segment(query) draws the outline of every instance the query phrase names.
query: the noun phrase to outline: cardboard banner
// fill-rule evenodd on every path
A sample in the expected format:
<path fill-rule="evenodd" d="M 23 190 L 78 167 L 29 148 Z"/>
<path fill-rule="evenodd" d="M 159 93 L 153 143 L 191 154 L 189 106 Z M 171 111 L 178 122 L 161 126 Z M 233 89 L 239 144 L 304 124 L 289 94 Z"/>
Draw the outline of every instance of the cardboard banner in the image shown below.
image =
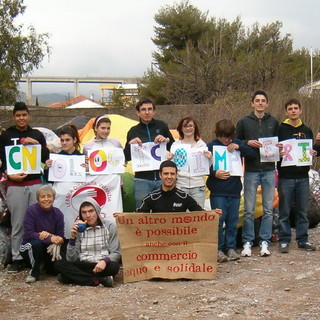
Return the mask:
<path fill-rule="evenodd" d="M 147 143 L 143 143 L 141 146 L 137 144 L 130 144 L 131 151 L 132 167 L 133 172 L 158 170 L 160 166 L 161 162 L 167 159 L 166 154 L 166 143 L 157 143 L 149 142 Z"/>
<path fill-rule="evenodd" d="M 54 206 L 59 208 L 64 215 L 65 227 L 65 234 L 66 238 L 70 238 L 70 230 L 72 226 L 77 219 L 80 205 L 86 198 L 91 197 L 97 201 L 101 208 L 101 216 L 107 219 L 114 221 L 113 212 L 123 212 L 121 190 L 121 176 L 117 174 L 113 175 L 96 176 L 86 175 L 86 181 L 82 183 L 62 182 L 55 182 L 53 186 L 56 192 L 56 197 L 54 202 Z"/>
<path fill-rule="evenodd" d="M 109 174 L 120 173 L 125 173 L 125 160 L 124 153 L 122 148 L 113 147 L 107 147 L 102 149 L 90 150 L 88 153 L 89 173 L 92 175 Z"/>
<path fill-rule="evenodd" d="M 35 145 L 20 145 L 6 146 L 5 148 L 7 167 L 7 175 L 22 173 L 31 174 L 39 174 L 41 170 L 41 144 Z"/>
<path fill-rule="evenodd" d="M 212 150 L 213 160 L 213 169 L 216 170 L 224 170 L 229 171 L 231 176 L 243 176 L 243 170 L 242 165 L 241 156 L 240 152 L 236 150 L 232 152 L 227 151 L 227 146 L 213 146 L 213 152 Z"/>
<path fill-rule="evenodd" d="M 210 166 L 209 159 L 204 155 L 204 151 L 206 151 L 209 149 L 205 147 L 197 148 L 191 148 L 191 146 L 187 144 L 175 143 L 171 146 L 171 151 L 174 155 L 173 161 L 175 162 L 179 170 L 189 172 L 191 177 L 192 176 L 208 175 Z"/>
<path fill-rule="evenodd" d="M 312 165 L 313 157 L 309 154 L 313 147 L 313 143 L 312 139 L 289 139 L 281 142 L 283 145 L 283 151 L 286 154 L 282 158 L 281 167 L 290 166 L 308 166 Z"/>
<path fill-rule="evenodd" d="M 49 158 L 53 161 L 51 166 L 49 169 L 49 181 L 57 181 L 64 182 L 62 181 L 75 182 L 84 182 L 86 179 L 86 169 L 81 165 L 85 163 L 85 155 L 69 155 L 55 154 L 51 153 Z"/>
<path fill-rule="evenodd" d="M 258 140 L 262 145 L 263 146 L 259 148 L 260 152 L 260 161 L 263 162 L 276 162 L 280 160 L 280 155 L 279 148 L 275 145 L 278 144 L 278 137 L 262 137 L 264 138 L 259 138 Z"/>
<path fill-rule="evenodd" d="M 187 279 L 213 279 L 216 277 L 217 265 L 217 240 L 219 215 L 212 211 L 198 211 L 200 212 L 166 213 L 119 213 L 116 219 L 119 236 L 121 245 L 123 266 L 124 282 L 134 282 L 153 278 L 176 279 L 186 278 Z"/>

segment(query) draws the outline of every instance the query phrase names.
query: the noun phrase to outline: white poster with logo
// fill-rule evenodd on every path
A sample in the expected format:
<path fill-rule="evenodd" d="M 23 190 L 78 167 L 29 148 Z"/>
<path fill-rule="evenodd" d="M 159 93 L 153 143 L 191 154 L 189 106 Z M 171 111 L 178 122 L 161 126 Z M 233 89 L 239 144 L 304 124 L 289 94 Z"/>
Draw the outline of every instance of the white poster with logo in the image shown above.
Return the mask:
<path fill-rule="evenodd" d="M 75 182 L 84 182 L 86 179 L 86 175 L 85 168 L 83 165 L 85 162 L 85 155 L 68 155 L 68 156 L 60 154 L 56 154 L 50 153 L 50 159 L 52 160 L 52 164 L 49 170 L 49 181 L 57 181 L 64 182 L 62 181 Z"/>
<path fill-rule="evenodd" d="M 158 170 L 160 166 L 161 162 L 167 159 L 166 152 L 166 143 L 158 143 L 148 142 L 141 145 L 135 144 L 130 144 L 131 152 L 132 164 L 132 168 L 133 172 Z"/>
<path fill-rule="evenodd" d="M 111 147 L 107 147 L 102 149 L 90 150 L 88 153 L 88 157 L 89 173 L 92 175 L 106 174 L 121 173 L 125 173 L 125 166 L 124 168 L 125 160 L 124 154 L 122 148 Z"/>
<path fill-rule="evenodd" d="M 278 144 L 278 137 L 262 137 L 264 138 L 259 138 L 258 141 L 263 145 L 259 148 L 260 152 L 260 161 L 263 162 L 275 162 L 280 160 L 280 155 L 279 148 L 275 145 Z"/>
<path fill-rule="evenodd" d="M 113 212 L 123 212 L 121 190 L 121 180 L 120 175 L 115 174 L 113 175 L 99 175 L 95 176 L 89 175 L 86 176 L 86 181 L 81 183 L 63 182 L 55 182 L 53 186 L 56 192 L 56 200 L 55 198 L 54 206 L 59 208 L 64 215 L 65 225 L 65 234 L 66 238 L 70 238 L 70 231 L 72 226 L 77 219 L 81 203 L 85 201 L 85 199 L 91 198 L 95 199 L 101 208 L 101 214 L 103 218 L 114 221 Z"/>

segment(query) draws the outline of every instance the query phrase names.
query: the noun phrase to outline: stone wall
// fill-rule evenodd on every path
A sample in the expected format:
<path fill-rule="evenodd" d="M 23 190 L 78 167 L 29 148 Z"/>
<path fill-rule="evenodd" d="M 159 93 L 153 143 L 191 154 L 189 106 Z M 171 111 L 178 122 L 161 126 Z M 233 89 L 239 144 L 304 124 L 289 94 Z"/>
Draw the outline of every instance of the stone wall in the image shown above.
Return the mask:
<path fill-rule="evenodd" d="M 135 120 L 139 120 L 134 107 L 130 108 L 118 107 L 107 107 L 104 109 L 67 109 L 63 108 L 55 109 L 49 108 L 35 107 L 30 109 L 31 119 L 30 125 L 33 126 L 45 127 L 50 129 L 54 129 L 66 122 L 77 116 L 95 117 L 104 113 L 109 114 L 118 114 Z M 164 121 L 168 124 L 170 128 L 175 128 L 181 118 L 188 115 L 192 115 L 198 122 L 203 136 L 208 136 L 207 139 L 211 138 L 211 134 L 212 130 L 210 129 L 214 121 L 212 121 L 212 115 L 213 107 L 210 105 L 186 105 L 182 106 L 168 105 L 163 106 L 157 106 L 156 109 L 157 113 L 155 117 Z M 12 124 L 12 110 L 0 110 L 0 126 L 6 128 Z"/>

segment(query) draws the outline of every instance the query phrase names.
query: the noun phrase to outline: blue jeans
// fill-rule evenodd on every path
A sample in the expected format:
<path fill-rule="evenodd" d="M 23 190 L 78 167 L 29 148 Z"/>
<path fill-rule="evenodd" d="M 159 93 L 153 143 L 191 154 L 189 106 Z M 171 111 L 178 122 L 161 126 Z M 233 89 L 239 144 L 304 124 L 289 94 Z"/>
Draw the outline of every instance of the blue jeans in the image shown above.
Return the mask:
<path fill-rule="evenodd" d="M 161 180 L 154 180 L 140 179 L 134 178 L 134 195 L 136 203 L 136 208 L 140 207 L 142 203 L 142 201 L 147 195 L 155 190 L 159 189 L 161 185 Z"/>
<path fill-rule="evenodd" d="M 239 213 L 240 199 L 231 197 L 210 197 L 211 207 L 213 210 L 217 208 L 222 209 L 222 214 L 219 219 L 218 242 L 218 251 L 227 251 L 230 249 L 236 249 L 237 225 L 239 217 Z"/>
<path fill-rule="evenodd" d="M 269 242 L 272 234 L 273 210 L 274 193 L 275 185 L 275 171 L 263 171 L 259 172 L 244 172 L 244 214 L 243 218 L 242 241 L 245 242 L 251 242 L 255 239 L 254 224 L 254 216 L 256 201 L 256 195 L 258 186 L 261 185 L 262 190 L 262 194 L 263 214 L 259 234 L 261 241 L 265 241 Z"/>
<path fill-rule="evenodd" d="M 296 215 L 295 219 L 296 223 L 296 238 L 297 242 L 303 244 L 308 242 L 308 231 L 309 223 L 307 215 L 309 194 L 309 178 L 291 179 L 285 179 L 281 178 L 279 181 L 278 191 L 279 195 L 279 243 L 290 243 L 291 237 L 290 212 L 292 203 L 294 203 L 296 210 Z"/>
<path fill-rule="evenodd" d="M 183 187 L 179 189 L 185 192 L 189 195 L 203 208 L 204 208 L 205 200 L 205 186 L 200 186 L 202 187 L 186 188 Z"/>

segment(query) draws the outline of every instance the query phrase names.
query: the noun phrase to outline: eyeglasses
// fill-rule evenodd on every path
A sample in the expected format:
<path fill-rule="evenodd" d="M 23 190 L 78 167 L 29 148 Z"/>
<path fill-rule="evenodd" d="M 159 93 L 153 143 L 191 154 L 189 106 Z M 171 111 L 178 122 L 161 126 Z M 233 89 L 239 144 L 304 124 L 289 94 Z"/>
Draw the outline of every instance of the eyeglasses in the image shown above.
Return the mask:
<path fill-rule="evenodd" d="M 188 125 L 183 125 L 183 128 L 194 128 L 194 125 L 190 124 Z"/>
<path fill-rule="evenodd" d="M 141 112 L 145 113 L 148 112 L 152 112 L 154 109 L 150 107 L 151 108 L 142 108 L 138 111 Z"/>

